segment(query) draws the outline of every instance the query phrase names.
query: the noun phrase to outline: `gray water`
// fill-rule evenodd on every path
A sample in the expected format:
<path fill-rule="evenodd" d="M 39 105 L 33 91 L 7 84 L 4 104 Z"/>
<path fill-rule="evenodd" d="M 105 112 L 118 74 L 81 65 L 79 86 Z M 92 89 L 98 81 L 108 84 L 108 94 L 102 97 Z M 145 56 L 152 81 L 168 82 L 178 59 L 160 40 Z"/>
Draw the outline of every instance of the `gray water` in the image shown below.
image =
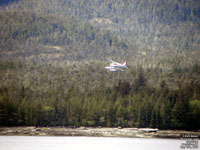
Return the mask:
<path fill-rule="evenodd" d="M 180 149 L 181 143 L 185 143 L 184 142 L 183 140 L 175 139 L 163 139 L 141 138 L 123 138 L 95 137 L 71 137 L 39 136 L 0 136 L 0 150 L 175 150 Z"/>

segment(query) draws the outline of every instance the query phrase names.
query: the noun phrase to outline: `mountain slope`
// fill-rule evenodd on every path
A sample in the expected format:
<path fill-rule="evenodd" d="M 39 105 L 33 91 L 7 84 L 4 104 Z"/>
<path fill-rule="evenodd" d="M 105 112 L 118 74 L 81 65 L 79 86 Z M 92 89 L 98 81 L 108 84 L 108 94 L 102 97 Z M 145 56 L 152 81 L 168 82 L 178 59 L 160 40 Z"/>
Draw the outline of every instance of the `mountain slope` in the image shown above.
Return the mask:
<path fill-rule="evenodd" d="M 194 62 L 198 61 L 200 42 L 200 5 L 199 1 L 194 0 L 186 1 L 182 0 L 182 1 L 177 0 L 173 1 L 169 0 L 165 1 L 141 0 L 112 1 L 112 0 L 105 1 L 93 0 L 73 0 L 75 1 L 67 0 L 47 0 L 22 0 L 16 4 L 10 5 L 7 9 L 19 11 L 19 10 L 30 13 L 30 12 L 38 16 L 42 16 L 44 15 L 53 16 L 61 20 L 67 20 L 69 16 L 78 20 L 79 27 L 84 25 L 79 22 L 86 22 L 86 26 L 91 25 L 87 30 L 83 28 L 75 30 L 70 26 L 66 25 L 72 32 L 72 35 L 77 33 L 76 38 L 72 38 L 77 44 L 73 44 L 72 48 L 74 53 L 79 52 L 84 58 L 94 52 L 96 54 L 100 57 L 107 55 L 118 59 L 121 57 L 131 62 L 131 64 L 136 66 L 139 64 L 146 68 L 151 67 L 158 67 L 165 68 L 172 65 L 171 63 L 182 64 L 189 66 Z M 55 37 L 53 32 L 54 40 L 49 40 L 49 35 L 41 37 L 38 41 L 49 43 L 66 46 L 68 45 L 62 41 L 68 38 L 62 33 L 57 32 Z M 94 33 L 98 39 L 99 32 L 95 31 L 104 32 L 100 39 L 90 40 L 94 38 Z M 78 44 L 78 40 L 82 38 L 82 34 L 86 37 L 82 40 L 82 44 Z M 122 46 L 117 46 L 116 38 Z M 82 51 L 82 47 L 90 50 Z M 94 54 L 91 59 L 97 58 Z M 104 42 L 102 44 L 102 37 Z M 90 44 L 88 47 L 88 40 Z M 106 49 L 104 45 L 108 46 Z"/>
<path fill-rule="evenodd" d="M 76 20 L 70 17 L 59 17 L 52 15 L 40 15 L 29 12 L 19 11 L 1 11 L 0 16 L 2 21 L 0 24 L 1 31 L 0 40 L 0 46 L 2 54 L 2 57 L 4 57 L 8 54 L 15 54 L 10 56 L 18 57 L 21 54 L 25 56 L 34 56 L 36 55 L 40 57 L 42 53 L 45 55 L 52 55 L 57 53 L 58 59 L 65 60 L 63 59 L 72 60 L 92 59 L 105 56 L 115 52 L 118 56 L 123 53 L 128 49 L 128 43 L 106 31 L 101 31 L 94 28 L 90 25 Z M 6 53 L 6 51 L 10 51 L 10 53 Z"/>
<path fill-rule="evenodd" d="M 0 126 L 75 126 L 138 127 L 150 127 L 162 129 L 176 129 L 199 130 L 200 124 L 199 120 L 200 112 L 200 89 L 199 14 L 199 1 L 171 0 L 114 0 L 32 0 L 21 0 L 0 7 L 0 118 Z M 104 57 L 110 57 L 119 62 L 127 60 L 129 69 L 123 72 L 109 72 L 103 68 L 109 64 Z"/>

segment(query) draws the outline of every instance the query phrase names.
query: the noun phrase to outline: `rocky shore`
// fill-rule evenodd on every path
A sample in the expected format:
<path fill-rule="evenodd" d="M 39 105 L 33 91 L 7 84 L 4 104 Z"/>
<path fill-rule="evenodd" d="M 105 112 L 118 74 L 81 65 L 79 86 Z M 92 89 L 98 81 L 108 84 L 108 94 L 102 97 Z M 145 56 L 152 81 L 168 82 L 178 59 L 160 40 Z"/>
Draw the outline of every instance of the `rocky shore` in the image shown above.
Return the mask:
<path fill-rule="evenodd" d="M 77 128 L 61 127 L 0 127 L 0 135 L 11 135 L 32 136 L 92 136 L 113 137 L 122 137 L 143 138 L 174 138 L 179 139 L 184 136 L 192 136 L 200 138 L 200 132 L 183 131 L 175 130 L 153 130 L 153 132 L 145 129 L 131 128 L 101 128 L 81 127 Z"/>

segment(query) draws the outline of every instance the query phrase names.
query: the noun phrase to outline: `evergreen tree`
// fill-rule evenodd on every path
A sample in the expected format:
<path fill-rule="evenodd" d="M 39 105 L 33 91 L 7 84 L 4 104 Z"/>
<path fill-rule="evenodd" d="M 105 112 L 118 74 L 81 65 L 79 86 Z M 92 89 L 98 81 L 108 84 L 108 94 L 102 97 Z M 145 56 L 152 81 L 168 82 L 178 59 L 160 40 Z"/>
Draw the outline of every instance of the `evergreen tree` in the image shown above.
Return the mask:
<path fill-rule="evenodd" d="M 190 112 L 189 110 L 189 106 L 188 101 L 180 100 L 181 99 L 177 100 L 172 111 L 172 124 L 174 128 L 182 129 L 186 129 L 190 128 L 188 126 L 189 116 L 188 112 Z"/>

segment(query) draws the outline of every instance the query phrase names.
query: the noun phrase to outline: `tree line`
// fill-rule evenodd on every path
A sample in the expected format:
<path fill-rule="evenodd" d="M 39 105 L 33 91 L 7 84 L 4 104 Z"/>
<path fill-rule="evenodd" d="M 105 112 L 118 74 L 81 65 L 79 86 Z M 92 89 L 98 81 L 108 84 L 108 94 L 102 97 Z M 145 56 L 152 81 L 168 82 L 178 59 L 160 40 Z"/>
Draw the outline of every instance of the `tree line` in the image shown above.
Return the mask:
<path fill-rule="evenodd" d="M 182 0 L 167 1 L 135 0 L 114 1 L 110 0 L 53 0 L 49 1 L 45 0 L 12 0 L 0 2 L 0 87 L 0 126 L 27 126 L 31 125 L 40 126 L 96 126 L 115 127 L 119 126 L 126 127 L 156 127 L 160 129 L 177 129 L 198 130 L 200 125 L 200 99 L 199 24 L 199 1 L 193 0 L 188 1 Z M 105 57 L 111 57 L 120 61 L 125 60 L 129 62 L 129 69 L 119 74 L 105 71 Z"/>
<path fill-rule="evenodd" d="M 25 64 L 20 61 L 12 62 L 4 62 L 1 62 L 1 74 L 0 97 L 0 126 L 7 126 L 90 126 L 115 127 L 119 126 L 124 127 L 150 127 L 162 129 L 175 129 L 198 130 L 200 125 L 200 83 L 199 78 L 186 77 L 182 82 L 178 82 L 176 87 L 168 87 L 169 82 L 166 77 L 161 77 L 156 81 L 159 83 L 150 83 L 151 78 L 150 74 L 157 74 L 156 70 L 146 70 L 140 67 L 134 70 L 134 73 L 128 72 L 128 75 L 121 74 L 118 79 L 117 74 L 111 74 L 93 65 L 72 68 L 56 68 L 44 65 L 34 64 L 29 65 Z M 200 66 L 196 66 L 196 70 L 188 68 L 191 74 L 199 77 Z M 101 72 L 101 75 L 97 75 Z"/>

